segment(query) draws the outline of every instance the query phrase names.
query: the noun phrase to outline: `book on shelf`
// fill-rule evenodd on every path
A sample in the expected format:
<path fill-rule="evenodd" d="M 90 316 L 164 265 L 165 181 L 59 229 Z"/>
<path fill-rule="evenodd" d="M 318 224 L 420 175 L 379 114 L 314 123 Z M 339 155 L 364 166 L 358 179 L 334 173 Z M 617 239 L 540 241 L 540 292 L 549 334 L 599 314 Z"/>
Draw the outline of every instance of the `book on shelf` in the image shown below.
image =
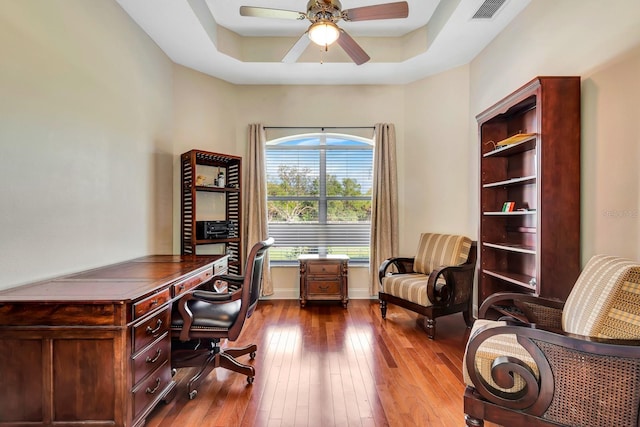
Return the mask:
<path fill-rule="evenodd" d="M 534 136 L 535 136 L 535 133 L 519 133 L 507 138 L 502 140 L 496 143 L 496 146 L 499 147 L 505 146 L 518 143 Z"/>
<path fill-rule="evenodd" d="M 502 208 L 502 212 L 513 212 L 515 209 L 515 202 L 509 201 L 508 201 L 504 203 Z"/>

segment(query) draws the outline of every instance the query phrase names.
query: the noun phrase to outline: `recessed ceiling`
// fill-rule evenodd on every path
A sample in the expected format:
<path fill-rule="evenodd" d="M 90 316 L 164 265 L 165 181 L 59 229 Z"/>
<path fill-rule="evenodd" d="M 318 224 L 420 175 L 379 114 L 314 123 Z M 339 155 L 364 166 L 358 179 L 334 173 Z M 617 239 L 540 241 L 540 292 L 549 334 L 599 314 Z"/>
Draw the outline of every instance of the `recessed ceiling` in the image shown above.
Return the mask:
<path fill-rule="evenodd" d="M 309 21 L 274 19 L 241 16 L 238 9 L 243 5 L 306 12 L 307 0 L 116 0 L 120 5 L 174 62 L 235 84 L 404 84 L 468 63 L 527 6 L 530 0 L 507 0 L 490 19 L 471 19 L 488 0 L 409 0 L 409 18 L 351 22 L 339 21 L 338 25 L 354 38 L 371 57 L 370 62 L 356 66 L 336 43 L 325 52 L 311 43 L 296 63 L 281 63 L 282 58 L 308 28 Z M 341 0 L 343 10 L 397 1 L 371 0 Z"/>

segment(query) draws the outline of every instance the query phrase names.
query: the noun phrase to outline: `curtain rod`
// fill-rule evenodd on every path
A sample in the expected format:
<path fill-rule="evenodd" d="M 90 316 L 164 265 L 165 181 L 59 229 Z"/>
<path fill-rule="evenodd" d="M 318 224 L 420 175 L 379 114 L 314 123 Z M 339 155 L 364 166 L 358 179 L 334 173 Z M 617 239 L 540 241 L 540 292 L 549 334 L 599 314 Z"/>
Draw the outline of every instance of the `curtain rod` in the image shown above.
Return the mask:
<path fill-rule="evenodd" d="M 265 126 L 264 129 L 323 129 L 321 130 L 330 129 L 375 129 L 375 126 Z"/>

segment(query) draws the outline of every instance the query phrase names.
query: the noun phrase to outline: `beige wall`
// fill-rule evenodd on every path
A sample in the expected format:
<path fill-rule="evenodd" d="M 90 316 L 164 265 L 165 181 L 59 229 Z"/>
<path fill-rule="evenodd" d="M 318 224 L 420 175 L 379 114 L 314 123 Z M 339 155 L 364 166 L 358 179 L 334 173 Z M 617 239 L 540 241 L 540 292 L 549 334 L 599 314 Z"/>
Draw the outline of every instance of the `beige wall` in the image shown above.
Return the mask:
<path fill-rule="evenodd" d="M 235 96 L 237 89 L 234 85 L 179 65 L 174 65 L 173 100 L 173 157 L 173 253 L 180 253 L 180 197 L 180 154 L 195 149 L 240 156 L 245 154 L 236 147 L 237 139 L 235 125 L 237 105 Z M 217 197 L 221 206 L 224 202 L 221 194 L 207 194 L 207 202 L 216 203 L 212 198 Z M 224 219 L 224 212 L 213 212 L 211 219 Z M 221 248 L 213 247 L 212 253 L 219 253 Z"/>
<path fill-rule="evenodd" d="M 583 263 L 596 253 L 604 253 L 640 259 L 639 211 L 640 203 L 638 168 L 640 140 L 638 125 L 639 112 L 640 74 L 638 47 L 640 43 L 640 2 L 633 0 L 577 1 L 536 0 L 470 64 L 470 149 L 476 158 L 478 154 L 476 126 L 473 116 L 537 75 L 582 75 L 582 255 Z M 477 162 L 474 162 L 470 195 L 476 212 L 478 201 L 478 183 Z"/>
<path fill-rule="evenodd" d="M 402 86 L 343 86 L 337 87 L 323 86 L 239 86 L 237 92 L 238 96 L 237 133 L 239 146 L 246 146 L 248 123 L 262 123 L 267 126 L 371 126 L 379 122 L 390 122 L 395 124 L 398 130 L 397 141 L 399 146 L 404 146 L 404 90 Z M 297 298 L 299 294 L 298 289 L 298 269 L 294 267 L 273 268 L 274 298 Z M 368 269 L 361 267 L 351 267 L 349 275 L 350 297 L 368 297 Z M 399 163 L 403 164 L 403 159 L 399 159 Z M 403 195 L 399 196 L 402 204 Z"/>
<path fill-rule="evenodd" d="M 640 139 L 638 126 L 640 58 L 640 3 L 634 0 L 578 1 L 536 0 L 470 64 L 403 86 L 235 86 L 172 63 L 114 2 L 77 0 L 4 0 L 0 13 L 0 161 L 0 288 L 155 252 L 178 252 L 178 153 L 197 148 L 245 156 L 247 124 L 257 122 L 272 126 L 368 126 L 380 121 L 397 124 L 401 221 L 401 255 L 414 252 L 418 231 L 431 230 L 477 235 L 477 134 L 474 115 L 535 76 L 547 74 L 574 74 L 583 76 L 583 259 L 599 251 L 640 259 L 638 168 Z M 274 271 L 277 295 L 297 297 L 297 270 L 291 268 Z M 352 297 L 366 297 L 366 269 L 351 269 Z"/>
<path fill-rule="evenodd" d="M 0 160 L 0 288 L 148 254 L 171 251 L 172 148 L 172 63 L 114 2 L 75 0 L 20 0 L 2 2 L 0 9 Z"/>

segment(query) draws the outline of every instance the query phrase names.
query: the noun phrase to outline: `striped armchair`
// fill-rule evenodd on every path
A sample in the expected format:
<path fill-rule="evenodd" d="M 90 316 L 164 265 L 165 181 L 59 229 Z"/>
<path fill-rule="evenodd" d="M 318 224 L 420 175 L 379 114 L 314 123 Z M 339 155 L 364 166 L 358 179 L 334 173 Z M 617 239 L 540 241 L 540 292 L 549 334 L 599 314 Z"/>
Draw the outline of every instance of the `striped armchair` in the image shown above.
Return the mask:
<path fill-rule="evenodd" d="M 436 318 L 445 315 L 462 312 L 467 325 L 471 325 L 472 294 L 476 255 L 476 244 L 464 236 L 428 233 L 422 233 L 420 238 L 416 257 L 397 257 L 384 260 L 379 269 L 379 278 L 380 284 L 379 295 L 382 318 L 386 318 L 387 304 L 392 303 L 420 314 L 417 322 L 419 326 L 425 329 L 429 338 L 434 339 Z"/>
<path fill-rule="evenodd" d="M 566 302 L 544 299 L 529 295 L 502 293 L 493 295 L 484 302 L 471 332 L 463 362 L 463 375 L 467 385 L 464 400 L 467 427 L 482 427 L 485 420 L 502 425 L 559 426 L 638 426 L 640 414 L 640 263 L 616 257 L 597 255 L 588 262 L 574 286 Z M 512 307 L 515 318 L 497 321 L 482 319 L 496 306 Z"/>

